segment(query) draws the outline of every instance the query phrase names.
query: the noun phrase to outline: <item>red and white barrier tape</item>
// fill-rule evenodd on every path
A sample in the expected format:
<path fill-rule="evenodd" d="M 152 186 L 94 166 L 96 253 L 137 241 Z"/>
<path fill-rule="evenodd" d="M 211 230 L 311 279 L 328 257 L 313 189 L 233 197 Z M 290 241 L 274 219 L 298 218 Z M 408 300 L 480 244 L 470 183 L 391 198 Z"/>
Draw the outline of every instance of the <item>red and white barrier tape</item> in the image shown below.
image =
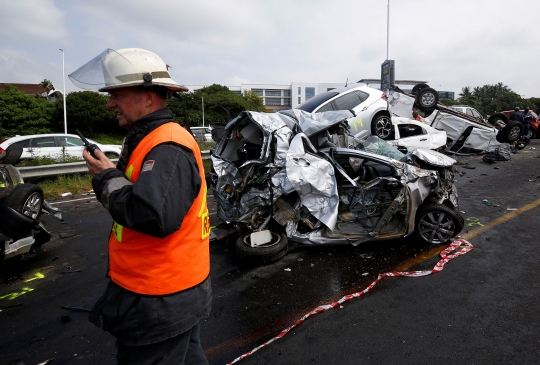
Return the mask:
<path fill-rule="evenodd" d="M 430 275 L 442 271 L 445 264 L 451 260 L 468 252 L 473 249 L 473 245 L 464 239 L 460 238 L 456 238 L 451 245 L 440 253 L 441 259 L 432 270 L 400 272 L 391 272 L 379 274 L 376 280 L 371 283 L 367 288 L 360 292 L 346 295 L 337 301 L 330 304 L 320 306 L 311 311 L 298 320 L 293 324 L 279 333 L 278 335 L 261 345 L 244 354 L 226 365 L 231 365 L 251 355 L 260 349 L 283 337 L 289 332 L 303 322 L 309 317 L 336 307 L 347 301 L 364 295 L 370 291 L 379 281 L 386 277 L 420 277 Z M 461 248 L 460 251 L 456 249 Z M 454 251 L 454 253 L 449 254 Z"/>

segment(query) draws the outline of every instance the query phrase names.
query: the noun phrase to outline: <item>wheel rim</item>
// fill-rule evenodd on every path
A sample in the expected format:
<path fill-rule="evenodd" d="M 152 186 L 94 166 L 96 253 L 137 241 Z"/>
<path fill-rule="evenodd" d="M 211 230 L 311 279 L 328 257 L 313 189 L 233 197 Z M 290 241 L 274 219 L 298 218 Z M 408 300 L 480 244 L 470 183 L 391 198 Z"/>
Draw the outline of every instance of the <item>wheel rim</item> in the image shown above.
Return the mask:
<path fill-rule="evenodd" d="M 530 138 L 530 140 L 533 136 L 533 132 L 530 128 L 526 137 Z"/>
<path fill-rule="evenodd" d="M 509 139 L 513 141 L 513 140 L 517 140 L 517 139 L 519 136 L 521 131 L 519 127 L 517 126 L 513 128 L 512 128 L 509 133 Z"/>
<path fill-rule="evenodd" d="M 376 123 L 376 132 L 377 136 L 383 139 L 389 137 L 391 133 L 392 129 L 392 124 L 389 118 L 387 117 L 381 117 Z"/>
<path fill-rule="evenodd" d="M 251 245 L 250 238 L 250 234 L 244 236 L 243 241 L 244 244 L 249 247 L 256 248 L 262 248 L 274 246 L 280 241 L 280 236 L 277 234 L 273 232 L 271 232 L 272 237 L 272 241 L 266 244 L 260 245 L 253 247 Z"/>
<path fill-rule="evenodd" d="M 42 199 L 40 194 L 36 192 L 34 192 L 27 198 L 22 208 L 22 213 L 27 216 L 33 219 L 37 218 L 41 210 L 42 203 Z"/>
<path fill-rule="evenodd" d="M 429 243 L 433 243 L 438 244 L 448 242 L 454 235 L 456 228 L 456 226 L 452 218 L 443 212 L 434 211 L 428 213 L 421 217 L 418 226 L 420 236 Z"/>
<path fill-rule="evenodd" d="M 428 93 L 423 94 L 421 98 L 422 102 L 422 104 L 426 107 L 431 107 L 434 105 L 435 101 L 435 95 L 432 93 L 428 92 Z"/>

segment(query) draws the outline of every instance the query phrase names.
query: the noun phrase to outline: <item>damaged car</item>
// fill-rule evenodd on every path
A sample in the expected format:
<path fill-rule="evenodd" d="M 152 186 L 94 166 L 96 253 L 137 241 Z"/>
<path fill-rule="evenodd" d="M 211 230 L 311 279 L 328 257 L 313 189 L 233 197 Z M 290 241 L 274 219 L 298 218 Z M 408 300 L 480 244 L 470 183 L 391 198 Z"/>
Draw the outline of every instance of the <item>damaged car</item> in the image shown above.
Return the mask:
<path fill-rule="evenodd" d="M 504 143 L 515 145 L 515 149 L 522 149 L 529 143 L 529 139 L 521 135 L 523 131 L 523 125 L 518 122 L 508 121 L 508 117 L 502 113 L 494 113 L 488 120 L 461 112 L 446 106 L 438 102 L 438 95 L 435 90 L 424 84 L 419 84 L 417 89 L 412 91 L 417 94 L 407 94 L 396 87 L 391 93 L 388 100 L 391 111 L 394 116 L 410 118 L 414 108 L 423 112 L 425 122 L 432 127 L 446 132 L 447 138 L 445 152 L 455 154 L 478 154 L 483 153 Z"/>
<path fill-rule="evenodd" d="M 59 210 L 50 206 L 44 199 L 42 189 L 37 185 L 25 183 L 19 171 L 14 165 L 20 158 L 24 148 L 17 145 L 11 145 L 5 151 L 0 152 L 0 267 L 5 259 L 20 258 L 25 254 L 38 248 L 50 240 L 50 235 L 39 218 L 43 212 L 53 215 L 61 220 L 62 216 Z"/>
<path fill-rule="evenodd" d="M 439 244 L 451 241 L 463 229 L 463 218 L 459 215 L 457 191 L 454 184 L 455 160 L 432 150 L 418 148 L 405 155 L 392 145 L 366 132 L 352 137 L 347 120 L 355 115 L 350 111 L 333 111 L 313 114 L 300 110 L 291 110 L 275 113 L 243 112 L 226 126 L 223 137 L 212 152 L 214 197 L 217 203 L 217 213 L 231 232 L 240 232 L 236 245 L 236 252 L 241 258 L 262 264 L 281 259 L 293 245 L 330 245 L 349 244 L 356 245 L 369 241 L 396 239 L 416 234 L 417 238 L 427 243 Z"/>

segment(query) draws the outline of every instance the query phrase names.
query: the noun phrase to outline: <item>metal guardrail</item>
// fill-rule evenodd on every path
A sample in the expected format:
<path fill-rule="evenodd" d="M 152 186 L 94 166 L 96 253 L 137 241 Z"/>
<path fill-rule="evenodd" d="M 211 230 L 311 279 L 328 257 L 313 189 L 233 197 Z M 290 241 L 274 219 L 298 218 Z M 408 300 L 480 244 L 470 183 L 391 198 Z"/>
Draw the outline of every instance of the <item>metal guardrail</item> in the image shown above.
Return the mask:
<path fill-rule="evenodd" d="M 45 165 L 39 166 L 34 166 L 20 167 L 18 168 L 23 178 L 40 177 L 44 177 L 60 175 L 64 174 L 79 173 L 88 171 L 85 160 L 81 162 L 79 162 L 60 164 Z M 203 159 L 210 159 L 210 150 L 200 151 Z M 114 162 L 118 161 L 118 159 L 111 160 Z"/>

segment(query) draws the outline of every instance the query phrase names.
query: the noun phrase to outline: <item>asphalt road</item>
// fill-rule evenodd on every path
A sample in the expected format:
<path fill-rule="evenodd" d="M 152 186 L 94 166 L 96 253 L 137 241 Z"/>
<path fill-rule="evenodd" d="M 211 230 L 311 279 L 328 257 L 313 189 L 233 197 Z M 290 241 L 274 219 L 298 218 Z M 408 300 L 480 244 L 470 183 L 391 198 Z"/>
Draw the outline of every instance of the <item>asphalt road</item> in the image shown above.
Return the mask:
<path fill-rule="evenodd" d="M 540 290 L 536 268 L 539 258 L 537 216 L 540 210 L 540 140 L 535 140 L 510 161 L 487 165 L 478 156 L 458 158 L 463 176 L 457 178 L 460 206 L 467 223 L 462 235 L 475 246 L 472 251 L 448 263 L 440 273 L 420 278 L 385 278 L 366 295 L 308 319 L 285 336 L 241 361 L 245 364 L 448 364 L 537 364 L 540 358 L 539 316 Z M 56 202 L 64 211 L 65 224 L 48 217 L 44 218 L 54 238 L 42 250 L 4 268 L 0 282 L 0 363 L 9 364 L 20 358 L 26 365 L 33 365 L 54 358 L 53 364 L 115 364 L 115 339 L 88 322 L 86 313 L 62 309 L 62 305 L 89 309 L 106 287 L 106 241 L 112 222 L 106 211 L 90 196 L 78 196 L 66 202 Z M 439 259 L 436 254 L 445 247 L 423 246 L 411 241 L 399 240 L 356 247 L 300 248 L 293 250 L 282 261 L 263 267 L 246 267 L 235 256 L 233 242 L 223 241 L 211 244 L 212 276 L 214 295 L 212 314 L 202 324 L 202 342 L 211 364 L 224 364 L 270 339 L 318 305 L 331 303 L 345 295 L 363 290 L 381 273 L 403 270 L 431 270 Z"/>

